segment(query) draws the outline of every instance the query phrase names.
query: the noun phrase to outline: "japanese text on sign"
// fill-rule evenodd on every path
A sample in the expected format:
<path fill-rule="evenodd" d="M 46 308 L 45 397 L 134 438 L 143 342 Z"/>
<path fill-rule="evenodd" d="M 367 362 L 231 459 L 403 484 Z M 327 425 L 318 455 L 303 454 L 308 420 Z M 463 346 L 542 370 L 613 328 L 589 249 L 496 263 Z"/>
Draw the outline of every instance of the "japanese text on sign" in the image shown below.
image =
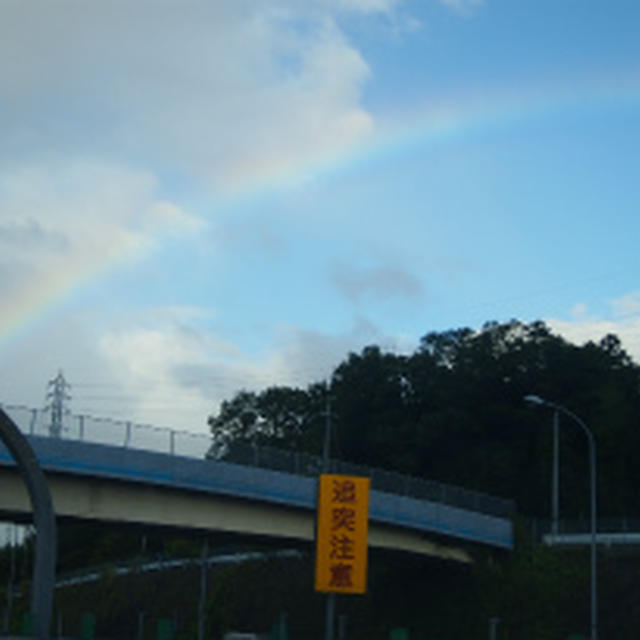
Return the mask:
<path fill-rule="evenodd" d="M 315 586 L 316 590 L 325 592 L 364 593 L 366 589 L 368 510 L 370 480 L 367 478 L 326 474 L 320 476 L 319 483 L 317 524 L 316 567 Z"/>

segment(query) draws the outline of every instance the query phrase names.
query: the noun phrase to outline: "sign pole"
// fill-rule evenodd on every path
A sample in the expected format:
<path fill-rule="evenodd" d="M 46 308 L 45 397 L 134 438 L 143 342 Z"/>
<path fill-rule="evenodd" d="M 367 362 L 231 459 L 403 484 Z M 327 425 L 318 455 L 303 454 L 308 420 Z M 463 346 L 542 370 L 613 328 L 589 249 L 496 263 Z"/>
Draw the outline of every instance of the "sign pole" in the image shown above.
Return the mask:
<path fill-rule="evenodd" d="M 366 593 L 368 544 L 367 540 L 368 532 L 370 478 L 328 473 L 330 465 L 329 459 L 331 420 L 330 403 L 327 397 L 326 427 L 323 462 L 324 472 L 319 476 L 318 483 L 316 538 L 315 590 L 326 593 L 326 613 L 325 640 L 333 640 L 335 632 L 335 601 L 336 593 L 360 594 Z"/>
<path fill-rule="evenodd" d="M 327 391 L 325 421 L 325 436 L 323 450 L 323 472 L 328 474 L 329 470 L 331 432 L 331 397 L 330 399 L 329 388 Z M 335 605 L 335 594 L 331 592 L 327 594 L 326 603 L 325 638 L 325 640 L 333 640 L 334 631 Z"/>
<path fill-rule="evenodd" d="M 325 640 L 333 640 L 334 623 L 335 615 L 335 593 L 331 592 L 327 594 L 326 605 L 326 617 Z"/>

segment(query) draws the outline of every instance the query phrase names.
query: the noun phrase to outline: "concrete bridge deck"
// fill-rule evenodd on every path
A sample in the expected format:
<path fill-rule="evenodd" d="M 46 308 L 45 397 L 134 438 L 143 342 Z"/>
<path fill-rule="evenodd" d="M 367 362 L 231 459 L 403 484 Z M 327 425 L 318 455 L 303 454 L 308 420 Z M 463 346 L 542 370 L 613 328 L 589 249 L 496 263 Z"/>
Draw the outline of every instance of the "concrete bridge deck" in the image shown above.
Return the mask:
<path fill-rule="evenodd" d="M 27 435 L 48 478 L 57 516 L 218 531 L 312 541 L 315 533 L 316 479 L 291 473 L 214 460 L 57 437 Z M 470 561 L 469 547 L 480 544 L 509 550 L 513 544 L 512 524 L 509 518 L 442 503 L 372 490 L 370 502 L 370 546 L 392 549 L 462 561 Z M 0 511 L 7 516 L 24 518 L 31 512 L 27 495 L 11 458 L 5 449 L 0 449 Z"/>

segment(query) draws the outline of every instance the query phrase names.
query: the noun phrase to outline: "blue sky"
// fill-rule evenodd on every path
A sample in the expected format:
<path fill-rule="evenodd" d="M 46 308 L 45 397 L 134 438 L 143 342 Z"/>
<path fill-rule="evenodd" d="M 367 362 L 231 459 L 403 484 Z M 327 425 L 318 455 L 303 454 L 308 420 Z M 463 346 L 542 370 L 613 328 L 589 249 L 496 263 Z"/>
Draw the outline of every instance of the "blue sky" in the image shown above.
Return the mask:
<path fill-rule="evenodd" d="M 72 386 L 71 410 L 204 432 L 207 414 L 236 391 L 276 384 L 305 385 L 325 378 L 348 353 L 373 342 L 398 353 L 413 350 L 424 333 L 511 319 L 543 321 L 577 344 L 614 332 L 640 362 L 640 285 L 638 281 L 640 105 L 640 7 L 632 1 L 506 0 L 329 0 L 254 2 L 8 1 L 0 5 L 0 288 L 4 303 L 0 318 L 0 401 L 43 406 L 47 382 L 61 369 Z"/>

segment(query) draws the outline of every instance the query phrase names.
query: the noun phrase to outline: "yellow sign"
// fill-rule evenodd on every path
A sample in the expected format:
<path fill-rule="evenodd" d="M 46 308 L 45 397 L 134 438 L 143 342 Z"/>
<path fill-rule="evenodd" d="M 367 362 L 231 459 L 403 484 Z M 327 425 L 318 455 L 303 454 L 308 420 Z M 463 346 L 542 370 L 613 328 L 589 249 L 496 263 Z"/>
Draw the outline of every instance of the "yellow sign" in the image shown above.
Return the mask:
<path fill-rule="evenodd" d="M 370 482 L 369 478 L 325 474 L 320 476 L 318 497 L 315 590 L 325 592 L 354 593 L 365 593 L 366 588 L 368 515 Z"/>

